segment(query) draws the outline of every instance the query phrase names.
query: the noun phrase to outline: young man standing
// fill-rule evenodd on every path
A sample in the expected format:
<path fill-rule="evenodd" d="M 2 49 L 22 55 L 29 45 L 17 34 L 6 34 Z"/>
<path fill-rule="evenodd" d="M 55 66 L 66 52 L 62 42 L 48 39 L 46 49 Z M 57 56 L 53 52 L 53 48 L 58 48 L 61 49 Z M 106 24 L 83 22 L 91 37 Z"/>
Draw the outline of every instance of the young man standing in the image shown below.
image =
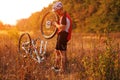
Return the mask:
<path fill-rule="evenodd" d="M 58 32 L 56 46 L 55 50 L 56 54 L 55 65 L 55 67 L 51 68 L 55 70 L 61 70 L 59 71 L 64 72 L 66 69 L 66 64 L 67 58 L 66 54 L 67 46 L 67 42 L 70 40 L 71 36 L 72 26 L 72 22 L 70 17 L 67 12 L 63 10 L 63 6 L 61 2 L 56 2 L 53 6 L 52 10 L 59 16 L 59 21 L 58 22 L 54 22 L 54 25 L 58 28 Z"/>

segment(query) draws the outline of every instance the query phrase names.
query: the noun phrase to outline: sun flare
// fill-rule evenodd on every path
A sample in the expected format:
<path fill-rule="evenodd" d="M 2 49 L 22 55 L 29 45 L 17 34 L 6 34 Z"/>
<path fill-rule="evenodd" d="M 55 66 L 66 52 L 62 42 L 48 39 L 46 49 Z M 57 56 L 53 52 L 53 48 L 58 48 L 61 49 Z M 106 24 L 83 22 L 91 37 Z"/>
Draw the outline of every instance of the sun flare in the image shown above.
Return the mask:
<path fill-rule="evenodd" d="M 40 11 L 43 7 L 47 7 L 48 5 L 54 1 L 55 0 L 0 0 L 0 21 L 1 21 L 5 24 L 12 24 L 12 25 L 16 24 L 16 21 L 22 18 L 27 18 L 33 13 L 37 11 Z"/>

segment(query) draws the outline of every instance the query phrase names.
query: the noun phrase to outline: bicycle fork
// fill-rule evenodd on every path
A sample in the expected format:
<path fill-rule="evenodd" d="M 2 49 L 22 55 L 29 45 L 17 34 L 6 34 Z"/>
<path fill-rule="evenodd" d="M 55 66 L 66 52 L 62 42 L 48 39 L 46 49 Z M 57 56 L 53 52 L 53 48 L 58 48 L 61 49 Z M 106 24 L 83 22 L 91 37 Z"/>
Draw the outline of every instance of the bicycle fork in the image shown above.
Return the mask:
<path fill-rule="evenodd" d="M 43 55 L 47 53 L 46 52 L 47 41 L 43 42 L 45 41 L 41 40 L 40 49 L 39 53 Z"/>
<path fill-rule="evenodd" d="M 47 41 L 43 42 L 45 41 L 41 40 L 40 47 L 40 52 L 39 50 L 40 58 L 40 62 L 41 62 L 45 59 L 44 56 L 46 53 L 46 51 Z"/>
<path fill-rule="evenodd" d="M 35 49 L 34 52 L 36 55 L 36 56 L 38 63 L 42 62 L 44 59 L 43 55 L 47 52 L 46 51 L 47 41 L 43 42 L 45 41 L 41 40 L 40 45 L 40 49 L 39 54 L 36 47 L 34 43 L 34 41 L 32 44 Z M 35 58 L 32 59 L 37 60 Z M 41 56 L 39 56 L 40 53 Z M 44 45 L 44 49 L 43 47 Z M 43 52 L 43 50 L 44 50 L 44 51 Z"/>

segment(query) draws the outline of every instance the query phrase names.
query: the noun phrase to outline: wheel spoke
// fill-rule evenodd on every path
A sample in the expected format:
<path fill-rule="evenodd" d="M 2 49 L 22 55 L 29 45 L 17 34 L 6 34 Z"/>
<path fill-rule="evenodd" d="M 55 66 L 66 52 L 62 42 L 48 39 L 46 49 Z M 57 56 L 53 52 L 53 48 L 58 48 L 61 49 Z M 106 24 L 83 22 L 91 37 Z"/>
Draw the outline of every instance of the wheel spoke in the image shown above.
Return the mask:
<path fill-rule="evenodd" d="M 55 13 L 51 12 L 47 12 L 49 13 L 46 13 L 42 20 L 41 25 L 41 32 L 44 38 L 50 39 L 50 38 L 54 37 L 55 33 L 56 35 L 57 29 L 54 24 L 53 26 L 53 23 L 56 21 L 58 21 L 58 19 Z"/>
<path fill-rule="evenodd" d="M 27 33 L 25 33 L 21 35 L 19 41 L 19 48 L 18 46 L 19 50 L 19 53 L 23 54 L 28 53 L 30 53 L 31 42 L 31 38 L 29 34 Z"/>

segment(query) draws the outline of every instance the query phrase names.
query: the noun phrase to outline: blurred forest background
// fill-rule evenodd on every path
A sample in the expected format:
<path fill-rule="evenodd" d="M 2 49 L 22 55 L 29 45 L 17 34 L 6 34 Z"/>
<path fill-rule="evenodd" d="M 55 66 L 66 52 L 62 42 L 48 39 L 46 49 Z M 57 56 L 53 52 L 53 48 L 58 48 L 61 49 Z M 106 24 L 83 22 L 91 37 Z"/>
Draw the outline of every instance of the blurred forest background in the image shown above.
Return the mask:
<path fill-rule="evenodd" d="M 114 32 L 119 32 L 120 30 L 120 1 L 118 0 L 58 0 L 61 1 L 63 3 L 64 7 L 65 10 L 69 13 L 72 18 L 73 24 L 73 30 L 76 32 L 89 33 L 102 33 L 109 29 L 109 31 Z M 16 27 L 12 27 L 12 25 L 8 24 L 3 24 L 1 21 L 0 24 L 0 30 L 9 29 L 13 28 L 19 31 L 38 31 L 40 28 L 41 20 L 44 14 L 51 10 L 52 8 L 52 6 L 55 1 L 47 7 L 38 12 L 33 13 L 29 18 L 22 19 L 18 20 L 16 25 L 14 26 Z"/>
<path fill-rule="evenodd" d="M 20 56 L 18 52 L 18 43 L 20 35 L 24 32 L 28 32 L 32 38 L 41 37 L 40 34 L 40 27 L 41 21 L 45 13 L 52 10 L 52 6 L 55 2 L 56 0 L 54 2 L 49 5 L 49 6 L 44 8 L 40 11 L 34 13 L 28 18 L 26 18 L 18 20 L 16 25 L 4 24 L 0 21 L 0 80 L 120 80 L 120 0 L 58 0 L 63 3 L 64 7 L 64 8 L 70 15 L 72 19 L 73 23 L 73 32 L 72 37 L 69 43 L 68 44 L 67 54 L 68 58 L 68 62 L 67 73 L 63 75 L 61 74 L 56 74 L 50 70 L 54 59 L 54 54 L 53 54 L 55 43 L 56 38 L 53 38 L 49 40 L 46 41 L 48 41 L 47 50 L 47 54 L 50 56 L 41 64 L 39 64 L 34 61 L 30 58 L 25 58 Z M 107 33 L 111 33 L 108 36 Z"/>

